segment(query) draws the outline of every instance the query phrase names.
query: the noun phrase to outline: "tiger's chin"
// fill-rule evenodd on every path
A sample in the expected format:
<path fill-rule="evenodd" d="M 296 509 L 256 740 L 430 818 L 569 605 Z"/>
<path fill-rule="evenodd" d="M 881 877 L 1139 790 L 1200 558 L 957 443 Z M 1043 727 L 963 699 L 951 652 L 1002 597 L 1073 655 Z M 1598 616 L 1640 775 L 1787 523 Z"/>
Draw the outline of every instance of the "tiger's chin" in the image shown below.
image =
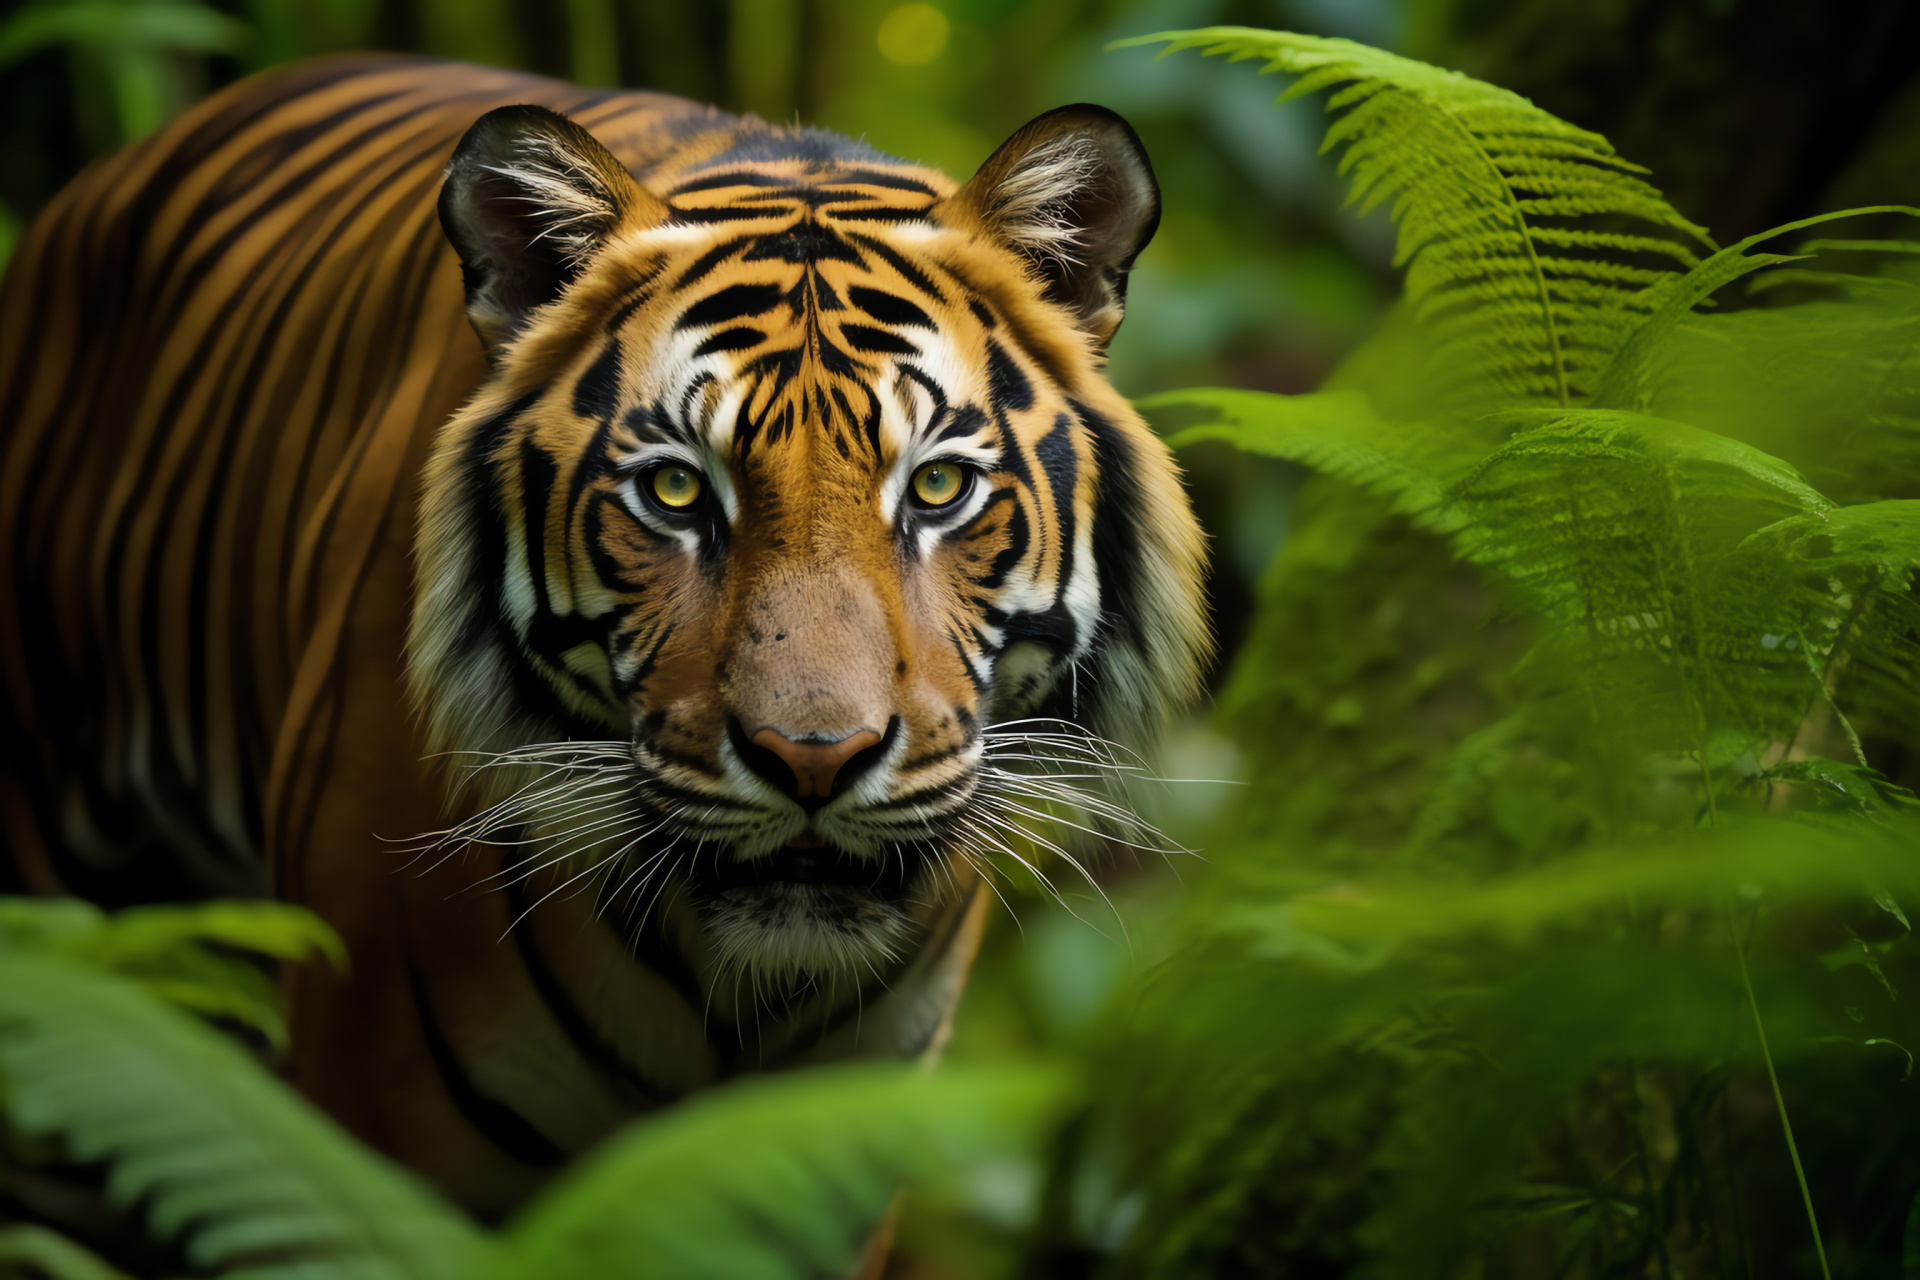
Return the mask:
<path fill-rule="evenodd" d="M 759 857 L 717 859 L 696 879 L 695 902 L 723 969 L 765 984 L 788 985 L 816 980 L 883 975 L 908 955 L 926 894 L 916 892 L 931 873 L 927 853 L 893 850 L 880 857 L 859 857 L 828 848 L 806 849 L 789 846 Z"/>

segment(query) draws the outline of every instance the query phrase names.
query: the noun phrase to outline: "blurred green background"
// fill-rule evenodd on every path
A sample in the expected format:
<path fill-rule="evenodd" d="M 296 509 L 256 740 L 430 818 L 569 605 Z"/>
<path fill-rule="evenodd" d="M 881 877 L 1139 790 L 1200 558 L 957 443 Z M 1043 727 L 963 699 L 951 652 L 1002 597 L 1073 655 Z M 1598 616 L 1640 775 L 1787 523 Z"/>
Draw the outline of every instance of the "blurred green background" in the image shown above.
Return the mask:
<path fill-rule="evenodd" d="M 586 84 L 640 86 L 839 130 L 964 177 L 1025 119 L 1063 102 L 1099 101 L 1131 119 L 1151 151 L 1165 195 L 1165 221 L 1134 275 L 1128 317 L 1112 350 L 1113 381 L 1130 396 L 1194 384 L 1309 392 L 1376 327 L 1399 287 L 1386 211 L 1361 218 L 1342 206 L 1343 185 L 1317 147 L 1325 122 L 1318 100 L 1274 104 L 1277 86 L 1252 69 L 1104 47 L 1116 39 L 1167 29 L 1235 23 L 1351 37 L 1504 84 L 1572 123 L 1599 131 L 1723 244 L 1787 220 L 1860 203 L 1920 202 L 1920 5 L 1870 0 L 1840 10 L 1788 0 L 957 0 L 936 4 L 864 0 L 261 0 L 0 0 L 0 253 L 53 192 L 91 159 L 149 131 L 205 93 L 261 68 L 315 53 L 372 46 L 536 70 Z M 1020 927 L 996 926 L 963 1010 L 951 1055 L 982 1060 L 1084 1044 L 1120 978 L 1152 961 L 1132 943 L 1172 908 L 1183 864 L 1112 870 L 1112 908 L 1091 888 L 1067 891 L 1068 908 L 1014 896 Z M 1358 640 L 1305 639 L 1351 658 L 1354 689 L 1404 678 L 1411 722 L 1433 757 L 1488 721 L 1517 639 L 1496 624 L 1491 600 L 1429 543 L 1408 535 L 1381 555 L 1402 567 L 1429 563 L 1434 620 L 1381 614 Z M 968 1187 L 969 1216 L 910 1215 L 898 1270 L 923 1275 L 1082 1274 L 1131 1228 L 1141 1203 L 1087 1182 L 1051 1184 L 1040 1166 L 987 1169 Z M 1245 635 L 1260 582 L 1285 538 L 1301 473 L 1282 463 L 1203 444 L 1181 453 L 1216 556 L 1208 589 L 1225 672 Z M 1160 788 L 1156 816 L 1174 837 L 1201 846 L 1240 769 L 1230 735 L 1202 716 L 1177 731 L 1167 773 L 1209 781 Z M 1403 832 L 1427 773 L 1405 782 L 1372 759 L 1367 800 L 1296 789 L 1369 839 Z M 1290 1222 L 1287 1248 L 1244 1274 L 1338 1273 L 1342 1259 L 1312 1244 L 1340 1238 L 1343 1188 L 1316 1184 L 1309 1201 L 1334 1223 Z M 1283 718 L 1232 721 L 1239 744 L 1300 729 Z M 1343 694 L 1310 731 L 1353 729 L 1362 704 Z M 1292 1214 L 1279 1181 L 1267 1210 Z M 1096 1183 L 1101 1160 L 1075 1155 Z"/>

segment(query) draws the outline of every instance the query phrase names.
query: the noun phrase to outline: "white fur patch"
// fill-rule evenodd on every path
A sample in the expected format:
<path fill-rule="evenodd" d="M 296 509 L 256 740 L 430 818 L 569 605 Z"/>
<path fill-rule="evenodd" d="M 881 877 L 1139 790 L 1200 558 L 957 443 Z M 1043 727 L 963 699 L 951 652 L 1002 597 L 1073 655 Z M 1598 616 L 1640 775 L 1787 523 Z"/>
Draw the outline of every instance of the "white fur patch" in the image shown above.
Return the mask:
<path fill-rule="evenodd" d="M 526 194 L 513 198 L 537 206 L 542 227 L 531 243 L 550 239 L 560 246 L 569 264 L 578 268 L 596 251 L 619 212 L 619 200 L 596 167 L 552 136 L 536 134 L 521 139 L 515 160 L 486 169 L 514 183 Z"/>
<path fill-rule="evenodd" d="M 1106 156 L 1098 141 L 1084 134 L 1067 133 L 1038 144 L 994 189 L 986 216 L 1007 239 L 1028 253 L 1067 264 L 1080 265 L 1085 233 L 1073 215 L 1072 201 L 1102 173 Z"/>

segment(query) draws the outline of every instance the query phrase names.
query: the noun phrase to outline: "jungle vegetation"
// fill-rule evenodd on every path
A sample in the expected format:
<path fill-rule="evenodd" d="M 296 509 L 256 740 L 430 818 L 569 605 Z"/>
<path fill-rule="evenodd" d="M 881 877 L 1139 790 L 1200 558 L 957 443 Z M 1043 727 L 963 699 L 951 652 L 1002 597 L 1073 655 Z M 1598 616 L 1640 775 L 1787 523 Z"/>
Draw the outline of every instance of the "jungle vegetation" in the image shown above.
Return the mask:
<path fill-rule="evenodd" d="M 1698 172 L 1645 171 L 1638 154 L 1495 83 L 1553 23 L 1523 4 L 1478 52 L 1482 79 L 1351 40 L 1230 26 L 1139 37 L 1192 75 L 1259 84 L 1313 104 L 1350 211 L 1388 252 L 1348 255 L 1345 355 L 1279 389 L 1218 352 L 1154 363 L 1128 387 L 1192 466 L 1228 574 L 1254 564 L 1246 599 L 1215 590 L 1229 651 L 1209 716 L 1154 762 L 1127 762 L 1129 798 L 1184 843 L 1049 906 L 1016 866 L 1005 877 L 1024 930 L 1000 931 L 939 1071 L 860 1065 L 732 1086 L 618 1136 L 516 1220 L 482 1229 L 318 1117 L 260 1065 L 281 1038 L 267 962 L 343 963 L 323 926 L 285 907 L 233 903 L 102 911 L 70 902 L 0 904 L 0 1092 L 10 1169 L 0 1271 L 75 1280 L 123 1274 L 777 1277 L 843 1273 L 899 1183 L 910 1185 L 893 1274 L 917 1276 L 1920 1276 L 1915 912 L 1920 910 L 1920 610 L 1920 211 L 1892 171 L 1899 133 L 1850 143 L 1862 161 L 1828 183 L 1865 207 L 1791 208 L 1790 185 L 1736 202 Z M 46 1171 L 80 1170 L 120 1209 L 114 1232 L 66 1232 L 23 1196 Z M 1164 166 L 1177 262 L 1205 261 L 1195 218 L 1182 223 L 1179 160 Z M 244 49 L 232 14 L 180 2 L 207 39 L 166 49 Z M 1331 254 L 1340 234 L 1300 218 L 1260 253 Z M 1272 214 L 1253 179 L 1233 218 Z M 1250 532 L 1283 515 L 1277 550 Z M 1240 787 L 1178 782 L 1230 772 Z"/>

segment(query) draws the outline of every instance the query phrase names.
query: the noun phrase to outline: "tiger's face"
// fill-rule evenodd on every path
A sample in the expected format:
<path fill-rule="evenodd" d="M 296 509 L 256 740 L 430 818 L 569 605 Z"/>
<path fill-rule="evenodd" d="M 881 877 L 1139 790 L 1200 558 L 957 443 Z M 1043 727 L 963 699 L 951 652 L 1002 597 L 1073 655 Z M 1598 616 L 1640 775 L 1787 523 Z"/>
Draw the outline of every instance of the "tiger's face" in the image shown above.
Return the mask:
<path fill-rule="evenodd" d="M 492 377 L 436 443 L 424 499 L 410 671 L 437 744 L 515 761 L 482 824 L 500 828 L 502 805 L 557 850 L 686 913 L 728 961 L 758 970 L 814 974 L 899 960 L 982 855 L 1041 813 L 1034 794 L 1006 781 L 1063 736 L 1138 741 L 1192 685 L 1201 654 L 1198 534 L 1165 451 L 1103 380 L 1100 353 L 1120 318 L 1126 271 L 1158 221 L 1158 192 L 1131 130 L 1096 107 L 1053 112 L 1020 131 L 966 187 L 822 134 L 748 127 L 686 146 L 639 184 L 589 133 L 536 107 L 485 116 L 456 152 L 440 207 L 466 275 L 470 316 L 494 360 Z"/>

